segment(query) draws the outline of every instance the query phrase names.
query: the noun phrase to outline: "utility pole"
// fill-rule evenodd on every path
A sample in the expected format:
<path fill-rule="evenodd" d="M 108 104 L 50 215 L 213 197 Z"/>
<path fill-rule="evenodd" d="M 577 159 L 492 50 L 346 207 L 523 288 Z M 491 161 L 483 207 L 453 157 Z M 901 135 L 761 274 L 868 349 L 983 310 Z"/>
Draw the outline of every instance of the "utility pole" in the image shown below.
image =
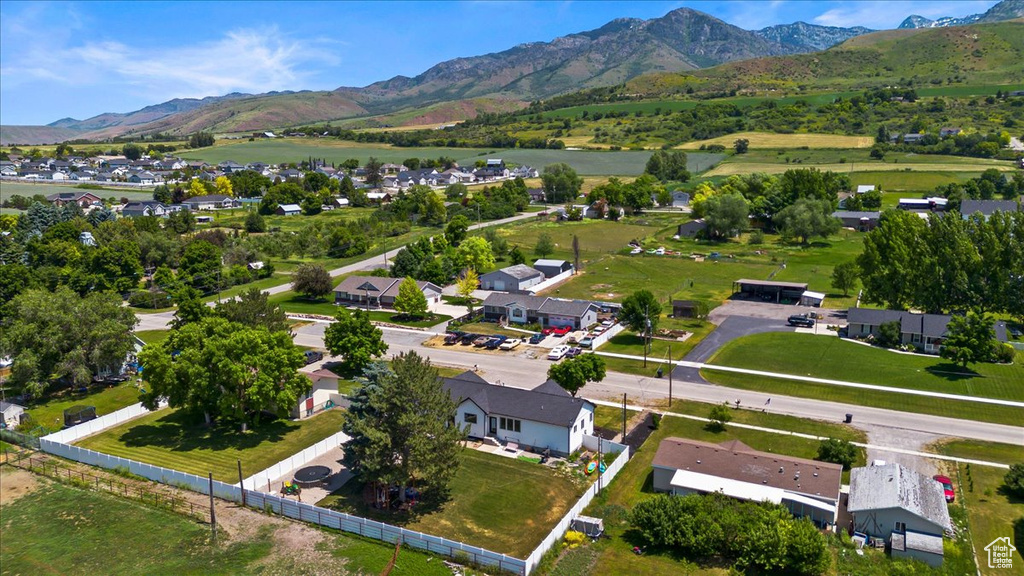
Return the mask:
<path fill-rule="evenodd" d="M 643 365 L 646 369 L 647 365 L 647 358 L 649 343 L 649 337 L 651 326 L 649 315 L 649 303 L 645 307 L 645 328 L 643 337 L 644 357 Z"/>
<path fill-rule="evenodd" d="M 627 402 L 627 397 L 626 393 L 623 393 L 622 408 L 622 430 L 623 442 L 625 439 L 626 434 L 627 418 L 627 408 L 626 410 Z"/>
<path fill-rule="evenodd" d="M 241 463 L 239 458 L 237 461 L 239 480 L 239 485 L 241 489 L 242 507 L 246 506 L 246 496 L 243 477 Z"/>
<path fill-rule="evenodd" d="M 669 344 L 668 350 L 669 368 L 669 387 L 668 406 L 671 407 L 672 403 L 672 387 L 673 385 L 672 374 L 674 367 L 674 363 L 672 359 L 671 345 Z"/>

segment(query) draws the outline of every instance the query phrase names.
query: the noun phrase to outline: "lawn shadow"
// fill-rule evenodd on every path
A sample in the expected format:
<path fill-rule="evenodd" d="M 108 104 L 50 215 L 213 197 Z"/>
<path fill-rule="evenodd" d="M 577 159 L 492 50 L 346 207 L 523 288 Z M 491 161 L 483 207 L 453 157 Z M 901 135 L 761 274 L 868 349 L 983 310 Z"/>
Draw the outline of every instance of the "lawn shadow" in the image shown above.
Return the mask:
<path fill-rule="evenodd" d="M 346 513 L 376 520 L 398 526 L 404 526 L 415 522 L 421 518 L 444 510 L 445 505 L 451 500 L 449 494 L 426 494 L 411 507 L 405 510 L 396 509 L 384 510 L 373 505 L 373 492 L 371 487 L 365 483 L 352 479 L 337 490 L 328 495 L 329 502 L 320 506 Z"/>
<path fill-rule="evenodd" d="M 178 452 L 187 452 L 199 449 L 217 451 L 230 449 L 243 450 L 253 448 L 264 442 L 280 442 L 292 431 L 298 428 L 298 424 L 282 420 L 263 422 L 244 433 L 240 432 L 237 423 L 230 422 L 219 423 L 210 427 L 205 426 L 201 415 L 188 413 L 180 410 L 168 414 L 160 418 L 153 423 L 133 426 L 118 438 L 128 448 L 155 446 Z"/>
<path fill-rule="evenodd" d="M 1013 535 L 1014 545 L 1018 551 L 1024 550 L 1024 517 L 1014 520 L 1013 527 Z"/>
<path fill-rule="evenodd" d="M 984 378 L 984 376 L 973 370 L 959 366 L 953 363 L 947 362 L 943 362 L 927 367 L 925 370 L 929 373 L 940 378 L 953 382 L 967 379 L 978 378 Z"/>

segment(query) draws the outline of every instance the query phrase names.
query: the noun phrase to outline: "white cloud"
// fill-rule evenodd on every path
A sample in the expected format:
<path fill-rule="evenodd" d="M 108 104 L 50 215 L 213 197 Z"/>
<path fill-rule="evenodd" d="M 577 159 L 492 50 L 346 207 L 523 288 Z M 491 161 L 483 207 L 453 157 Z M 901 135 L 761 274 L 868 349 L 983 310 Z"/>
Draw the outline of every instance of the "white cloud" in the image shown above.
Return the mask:
<path fill-rule="evenodd" d="M 961 17 L 977 13 L 983 13 L 996 2 L 989 0 L 921 2 L 897 2 L 873 0 L 859 2 L 843 3 L 842 6 L 825 11 L 813 19 L 815 24 L 846 27 L 861 26 L 878 29 L 896 28 L 908 15 L 915 14 L 932 19 L 948 16 Z"/>
<path fill-rule="evenodd" d="M 305 88 L 304 81 L 315 73 L 311 64 L 336 65 L 340 59 L 328 49 L 334 42 L 323 39 L 294 39 L 284 36 L 275 28 L 262 29 L 239 29 L 227 32 L 219 39 L 187 45 L 155 49 L 129 45 L 116 41 L 91 41 L 71 46 L 32 46 L 14 58 L 5 61 L 0 71 L 5 82 L 19 84 L 40 80 L 50 83 L 56 81 L 70 86 L 107 85 L 114 91 L 120 86 L 134 93 L 162 100 L 180 97 L 199 97 L 224 94 L 235 91 L 259 93 L 268 91 Z"/>

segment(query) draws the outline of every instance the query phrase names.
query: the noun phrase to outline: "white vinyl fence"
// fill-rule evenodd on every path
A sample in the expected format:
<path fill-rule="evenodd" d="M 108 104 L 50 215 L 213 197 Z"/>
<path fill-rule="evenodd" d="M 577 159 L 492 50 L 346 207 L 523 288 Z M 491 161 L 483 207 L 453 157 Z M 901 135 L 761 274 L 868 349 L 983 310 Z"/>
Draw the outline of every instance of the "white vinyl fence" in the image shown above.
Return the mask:
<path fill-rule="evenodd" d="M 327 438 L 245 479 L 242 484 L 246 489 L 254 490 L 267 485 L 271 482 L 323 455 L 330 450 L 339 446 L 351 438 L 343 432 L 339 432 Z"/>
<path fill-rule="evenodd" d="M 573 520 L 580 515 L 598 493 L 598 483 L 594 482 L 548 534 L 538 547 L 529 556 L 525 562 L 525 574 L 532 572 L 538 565 L 543 557 L 564 535 L 570 527 Z M 599 445 L 604 454 L 618 454 L 601 477 L 601 485 L 603 490 L 609 484 L 629 460 L 629 446 L 600 439 L 595 436 L 583 435 L 583 446 L 588 449 L 598 451 Z"/>
<path fill-rule="evenodd" d="M 83 438 L 137 417 L 150 413 L 141 403 L 137 403 L 100 417 L 74 426 L 46 436 L 42 438 L 57 443 L 71 443 Z M 167 402 L 161 401 L 159 408 L 165 407 Z"/>
<path fill-rule="evenodd" d="M 574 275 L 575 271 L 573 270 L 568 270 L 528 288 L 525 291 L 531 294 L 535 294 L 564 282 Z"/>
<path fill-rule="evenodd" d="M 591 350 L 595 350 L 599 347 L 607 342 L 614 336 L 623 331 L 625 327 L 622 323 L 616 322 L 608 330 L 593 338 L 593 341 L 591 345 Z"/>

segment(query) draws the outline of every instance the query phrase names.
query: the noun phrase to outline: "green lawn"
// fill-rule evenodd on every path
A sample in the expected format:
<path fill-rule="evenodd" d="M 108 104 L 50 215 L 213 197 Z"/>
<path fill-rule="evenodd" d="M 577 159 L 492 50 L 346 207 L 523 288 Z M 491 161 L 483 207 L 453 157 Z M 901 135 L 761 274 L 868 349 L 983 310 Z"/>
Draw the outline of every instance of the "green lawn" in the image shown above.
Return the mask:
<path fill-rule="evenodd" d="M 607 538 L 584 546 L 596 550 L 600 556 L 589 574 L 600 575 L 634 574 L 638 575 L 693 574 L 724 575 L 730 573 L 726 569 L 713 566 L 701 566 L 689 561 L 655 553 L 649 553 L 639 557 L 632 553 L 632 546 L 639 544 L 628 531 L 627 512 L 639 502 L 653 496 L 651 463 L 661 440 L 668 437 L 680 437 L 718 443 L 737 439 L 758 450 L 780 453 L 805 458 L 814 458 L 819 442 L 776 434 L 741 429 L 727 426 L 724 432 L 712 432 L 706 429 L 704 423 L 675 417 L 665 417 L 660 426 L 634 455 L 605 491 L 585 510 L 584 514 L 604 518 Z M 576 554 L 569 554 L 563 561 L 576 562 Z M 552 573 L 559 573 L 560 562 L 551 567 Z M 808 421 L 802 426 L 816 426 L 816 422 Z"/>
<path fill-rule="evenodd" d="M 967 370 L 938 357 L 900 354 L 832 337 L 790 333 L 766 333 L 746 336 L 732 341 L 717 352 L 710 362 L 719 365 L 814 377 L 953 394 L 1011 400 L 1024 400 L 1024 372 L 1020 365 L 1024 354 L 1017 353 L 1018 363 L 1011 365 L 983 363 L 973 365 Z"/>
<path fill-rule="evenodd" d="M 260 279 L 249 283 L 230 287 L 218 293 L 212 294 L 201 299 L 205 302 L 214 302 L 220 300 L 226 300 L 234 297 L 253 288 L 257 288 L 262 290 L 291 282 L 291 274 L 275 273 L 269 277 Z"/>
<path fill-rule="evenodd" d="M 661 318 L 659 322 L 659 329 L 684 330 L 691 332 L 690 336 L 683 342 L 660 338 L 652 338 L 648 352 L 648 357 L 659 360 L 667 360 L 671 350 L 671 359 L 676 360 L 681 359 L 715 329 L 715 325 L 709 322 L 690 319 Z M 623 331 L 613 337 L 605 344 L 600 347 L 598 351 L 641 356 L 644 352 L 644 339 L 633 332 Z"/>
<path fill-rule="evenodd" d="M 233 482 L 237 481 L 237 460 L 241 459 L 244 475 L 251 475 L 339 431 L 345 414 L 339 410 L 328 411 L 306 420 L 265 422 L 243 434 L 234 427 L 218 426 L 211 429 L 204 426 L 201 417 L 195 418 L 177 410 L 165 409 L 130 421 L 78 442 L 79 446 L 108 454 L 204 476 L 211 471 L 217 480 Z"/>
<path fill-rule="evenodd" d="M 950 440 L 938 443 L 930 448 L 935 452 L 951 456 L 1007 464 L 1024 463 L 1024 445 L 1017 445 L 971 440 Z"/>
<path fill-rule="evenodd" d="M 170 334 L 170 330 L 146 330 L 142 331 L 136 331 L 134 334 L 146 344 L 157 344 L 167 339 Z"/>
<path fill-rule="evenodd" d="M 581 486 L 558 474 L 548 467 L 467 449 L 462 452 L 460 467 L 451 484 L 451 499 L 440 508 L 417 510 L 411 515 L 382 512 L 364 504 L 362 484 L 353 480 L 324 500 L 319 505 L 460 541 L 524 559 L 537 545 L 582 492 Z"/>
<path fill-rule="evenodd" d="M 90 387 L 88 392 L 84 394 L 73 393 L 69 390 L 65 390 L 62 394 L 48 399 L 43 402 L 30 404 L 27 411 L 36 425 L 40 425 L 52 431 L 60 430 L 63 426 L 63 411 L 75 405 L 95 406 L 98 417 L 139 402 L 139 391 L 132 382 L 126 382 L 113 387 L 97 386 Z"/>
<path fill-rule="evenodd" d="M 622 409 L 600 405 L 596 407 L 594 423 L 595 427 L 605 428 L 605 429 L 621 431 L 622 427 Z M 627 409 L 626 414 L 627 421 L 637 414 L 637 411 Z"/>
<path fill-rule="evenodd" d="M 286 574 L 311 573 L 323 568 L 313 564 L 317 558 L 303 558 L 277 552 L 277 546 L 287 530 L 271 524 L 247 533 L 231 533 L 231 544 L 210 545 L 209 528 L 186 517 L 108 494 L 64 485 L 37 477 L 41 485 L 33 492 L 3 506 L 3 545 L 0 549 L 0 563 L 4 574 L 60 575 L 93 573 L 108 575 L 165 574 Z M 343 533 L 325 531 L 317 548 L 336 558 L 335 574 L 377 574 L 387 565 L 394 551 L 391 545 Z M 391 575 L 441 576 L 452 574 L 438 558 L 404 548 Z M 5 467 L 0 474 L 7 475 L 10 469 Z"/>
<path fill-rule="evenodd" d="M 485 335 L 501 335 L 521 339 L 530 337 L 525 333 L 502 328 L 497 323 L 489 322 L 473 322 L 464 324 L 457 329 L 463 332 Z"/>
<path fill-rule="evenodd" d="M 342 308 L 334 304 L 332 300 L 328 299 L 316 301 L 308 299 L 291 291 L 287 291 L 269 296 L 269 301 L 280 306 L 286 312 L 298 314 L 315 314 L 333 317 Z M 392 323 L 412 327 L 430 327 L 450 319 L 449 315 L 435 314 L 425 319 L 417 320 L 405 318 L 390 312 L 377 310 L 371 310 L 369 314 L 372 321 Z M 334 282 L 340 282 L 336 278 Z"/>
<path fill-rule="evenodd" d="M 0 196 L 6 199 L 14 195 L 29 197 L 39 194 L 44 196 L 61 192 L 70 192 L 86 190 L 77 187 L 77 183 L 64 185 L 51 183 L 10 182 L 12 181 L 0 181 Z M 134 201 L 143 200 L 151 200 L 153 195 L 152 189 L 119 188 L 112 188 L 92 189 L 87 190 L 105 200 L 112 198 L 117 202 L 122 198 L 127 198 Z"/>
<path fill-rule="evenodd" d="M 371 216 L 376 209 L 367 207 L 363 208 L 346 208 L 327 211 L 314 215 L 285 216 L 281 215 L 265 215 L 264 219 L 269 232 L 278 229 L 283 232 L 297 232 L 311 223 L 329 224 Z M 248 211 L 245 207 L 235 209 L 214 211 L 209 214 L 214 216 L 214 221 L 216 225 L 233 228 L 244 229 L 244 224 Z"/>

